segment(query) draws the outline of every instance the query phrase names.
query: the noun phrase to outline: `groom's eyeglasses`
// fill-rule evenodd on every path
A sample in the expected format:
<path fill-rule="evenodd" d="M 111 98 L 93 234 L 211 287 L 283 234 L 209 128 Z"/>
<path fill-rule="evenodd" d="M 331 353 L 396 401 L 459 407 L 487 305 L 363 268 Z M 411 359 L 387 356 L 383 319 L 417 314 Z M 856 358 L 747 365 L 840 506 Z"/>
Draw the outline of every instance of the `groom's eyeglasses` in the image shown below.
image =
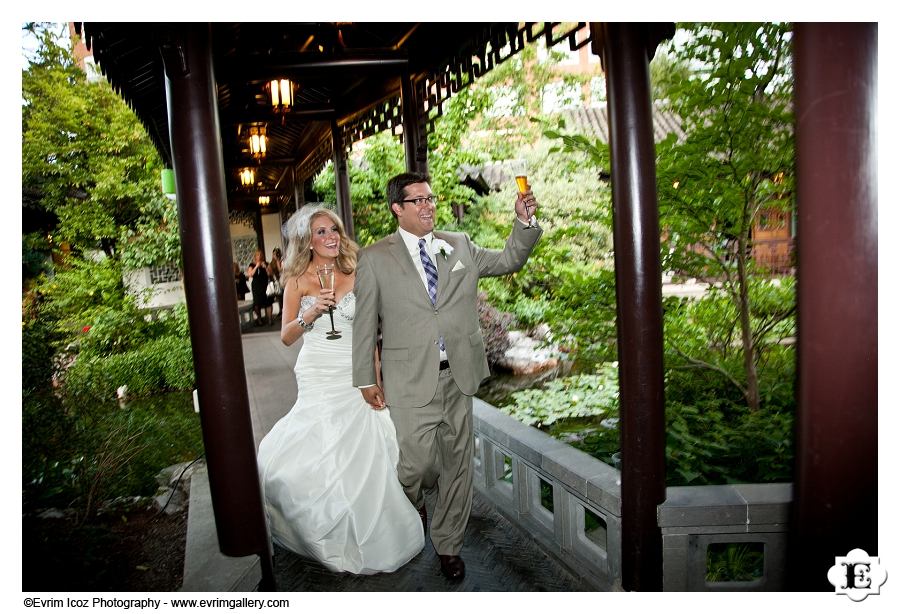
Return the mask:
<path fill-rule="evenodd" d="M 431 204 L 435 204 L 436 198 L 433 194 L 428 196 L 427 196 L 401 200 L 400 202 L 405 203 L 411 203 L 418 207 L 424 206 L 426 203 Z"/>

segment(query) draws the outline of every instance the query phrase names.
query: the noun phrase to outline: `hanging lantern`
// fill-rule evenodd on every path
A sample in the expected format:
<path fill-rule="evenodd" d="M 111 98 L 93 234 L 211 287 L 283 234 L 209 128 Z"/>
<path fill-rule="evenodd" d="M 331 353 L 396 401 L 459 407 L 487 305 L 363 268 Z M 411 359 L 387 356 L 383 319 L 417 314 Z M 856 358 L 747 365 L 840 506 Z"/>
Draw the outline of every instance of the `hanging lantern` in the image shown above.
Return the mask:
<path fill-rule="evenodd" d="M 249 135 L 248 139 L 251 155 L 255 158 L 260 158 L 265 156 L 266 152 L 266 127 L 264 126 L 251 126 L 249 129 Z"/>
<path fill-rule="evenodd" d="M 294 103 L 294 87 L 292 81 L 288 79 L 279 79 L 270 81 L 269 86 L 273 111 L 277 113 L 286 113 L 290 111 Z"/>
<path fill-rule="evenodd" d="M 258 200 L 260 205 L 263 206 L 268 206 L 270 202 L 270 197 L 268 196 L 259 196 Z"/>
<path fill-rule="evenodd" d="M 253 186 L 255 178 L 253 169 L 246 168 L 240 171 L 240 176 L 241 184 L 246 187 Z"/>

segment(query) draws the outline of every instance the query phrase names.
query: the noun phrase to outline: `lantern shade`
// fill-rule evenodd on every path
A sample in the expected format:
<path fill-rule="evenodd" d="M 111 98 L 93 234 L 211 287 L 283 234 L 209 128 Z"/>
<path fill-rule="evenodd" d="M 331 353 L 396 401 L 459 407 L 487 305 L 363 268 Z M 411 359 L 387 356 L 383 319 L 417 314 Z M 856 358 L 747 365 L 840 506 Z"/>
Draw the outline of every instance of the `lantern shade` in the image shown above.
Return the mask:
<path fill-rule="evenodd" d="M 252 186 L 254 184 L 255 178 L 253 170 L 249 168 L 244 168 L 240 173 L 240 177 L 242 185 L 246 187 Z"/>
<path fill-rule="evenodd" d="M 251 126 L 249 130 L 248 142 L 251 155 L 255 158 L 260 158 L 265 156 L 267 147 L 266 140 L 266 127 L 264 126 Z"/>
<path fill-rule="evenodd" d="M 272 106 L 274 111 L 282 113 L 289 112 L 294 102 L 294 87 L 292 81 L 288 79 L 277 79 L 271 81 L 269 85 Z"/>
<path fill-rule="evenodd" d="M 163 168 L 161 172 L 161 179 L 162 193 L 166 195 L 174 195 L 176 191 L 174 169 Z"/>

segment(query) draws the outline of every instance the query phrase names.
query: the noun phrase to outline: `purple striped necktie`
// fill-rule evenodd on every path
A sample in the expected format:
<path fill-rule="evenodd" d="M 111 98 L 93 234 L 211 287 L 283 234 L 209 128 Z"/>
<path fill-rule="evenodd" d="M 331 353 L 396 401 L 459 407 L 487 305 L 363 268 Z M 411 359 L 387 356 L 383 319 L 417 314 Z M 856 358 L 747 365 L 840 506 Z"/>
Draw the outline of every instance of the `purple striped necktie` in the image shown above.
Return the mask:
<path fill-rule="evenodd" d="M 437 288 L 437 269 L 429 256 L 426 249 L 426 243 L 425 239 L 419 239 L 419 254 L 426 276 L 428 293 L 433 306 L 436 304 Z"/>
<path fill-rule="evenodd" d="M 437 282 L 438 276 L 436 267 L 429 256 L 426 249 L 426 240 L 420 238 L 418 243 L 419 247 L 419 253 L 426 277 L 428 293 L 433 306 L 436 304 L 437 288 Z M 439 346 L 441 350 L 444 350 L 443 336 L 439 337 Z"/>

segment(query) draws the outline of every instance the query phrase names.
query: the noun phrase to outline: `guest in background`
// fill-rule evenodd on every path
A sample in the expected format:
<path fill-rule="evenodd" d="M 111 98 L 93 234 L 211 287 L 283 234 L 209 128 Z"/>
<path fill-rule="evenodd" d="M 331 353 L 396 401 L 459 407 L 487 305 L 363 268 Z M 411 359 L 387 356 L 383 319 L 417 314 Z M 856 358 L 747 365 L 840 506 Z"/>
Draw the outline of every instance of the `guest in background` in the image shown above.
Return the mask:
<path fill-rule="evenodd" d="M 247 283 L 247 278 L 244 272 L 240 268 L 237 262 L 233 262 L 233 270 L 235 279 L 237 298 L 239 302 L 245 300 L 245 296 L 251 291 Z"/>
<path fill-rule="evenodd" d="M 247 273 L 247 277 L 251 279 L 251 288 L 253 299 L 253 308 L 256 326 L 272 325 L 272 311 L 273 297 L 267 296 L 266 291 L 270 275 L 270 268 L 264 259 L 264 254 L 262 250 L 257 250 L 254 255 L 254 261 L 248 266 Z M 264 310 L 266 315 L 266 320 L 263 322 L 262 315 Z"/>
<path fill-rule="evenodd" d="M 284 294 L 282 274 L 283 269 L 282 264 L 282 254 L 280 248 L 277 247 L 273 249 L 272 258 L 269 263 L 272 278 L 279 282 L 276 286 L 276 294 L 274 298 L 279 303 L 279 318 L 283 309 L 283 292 Z"/>

